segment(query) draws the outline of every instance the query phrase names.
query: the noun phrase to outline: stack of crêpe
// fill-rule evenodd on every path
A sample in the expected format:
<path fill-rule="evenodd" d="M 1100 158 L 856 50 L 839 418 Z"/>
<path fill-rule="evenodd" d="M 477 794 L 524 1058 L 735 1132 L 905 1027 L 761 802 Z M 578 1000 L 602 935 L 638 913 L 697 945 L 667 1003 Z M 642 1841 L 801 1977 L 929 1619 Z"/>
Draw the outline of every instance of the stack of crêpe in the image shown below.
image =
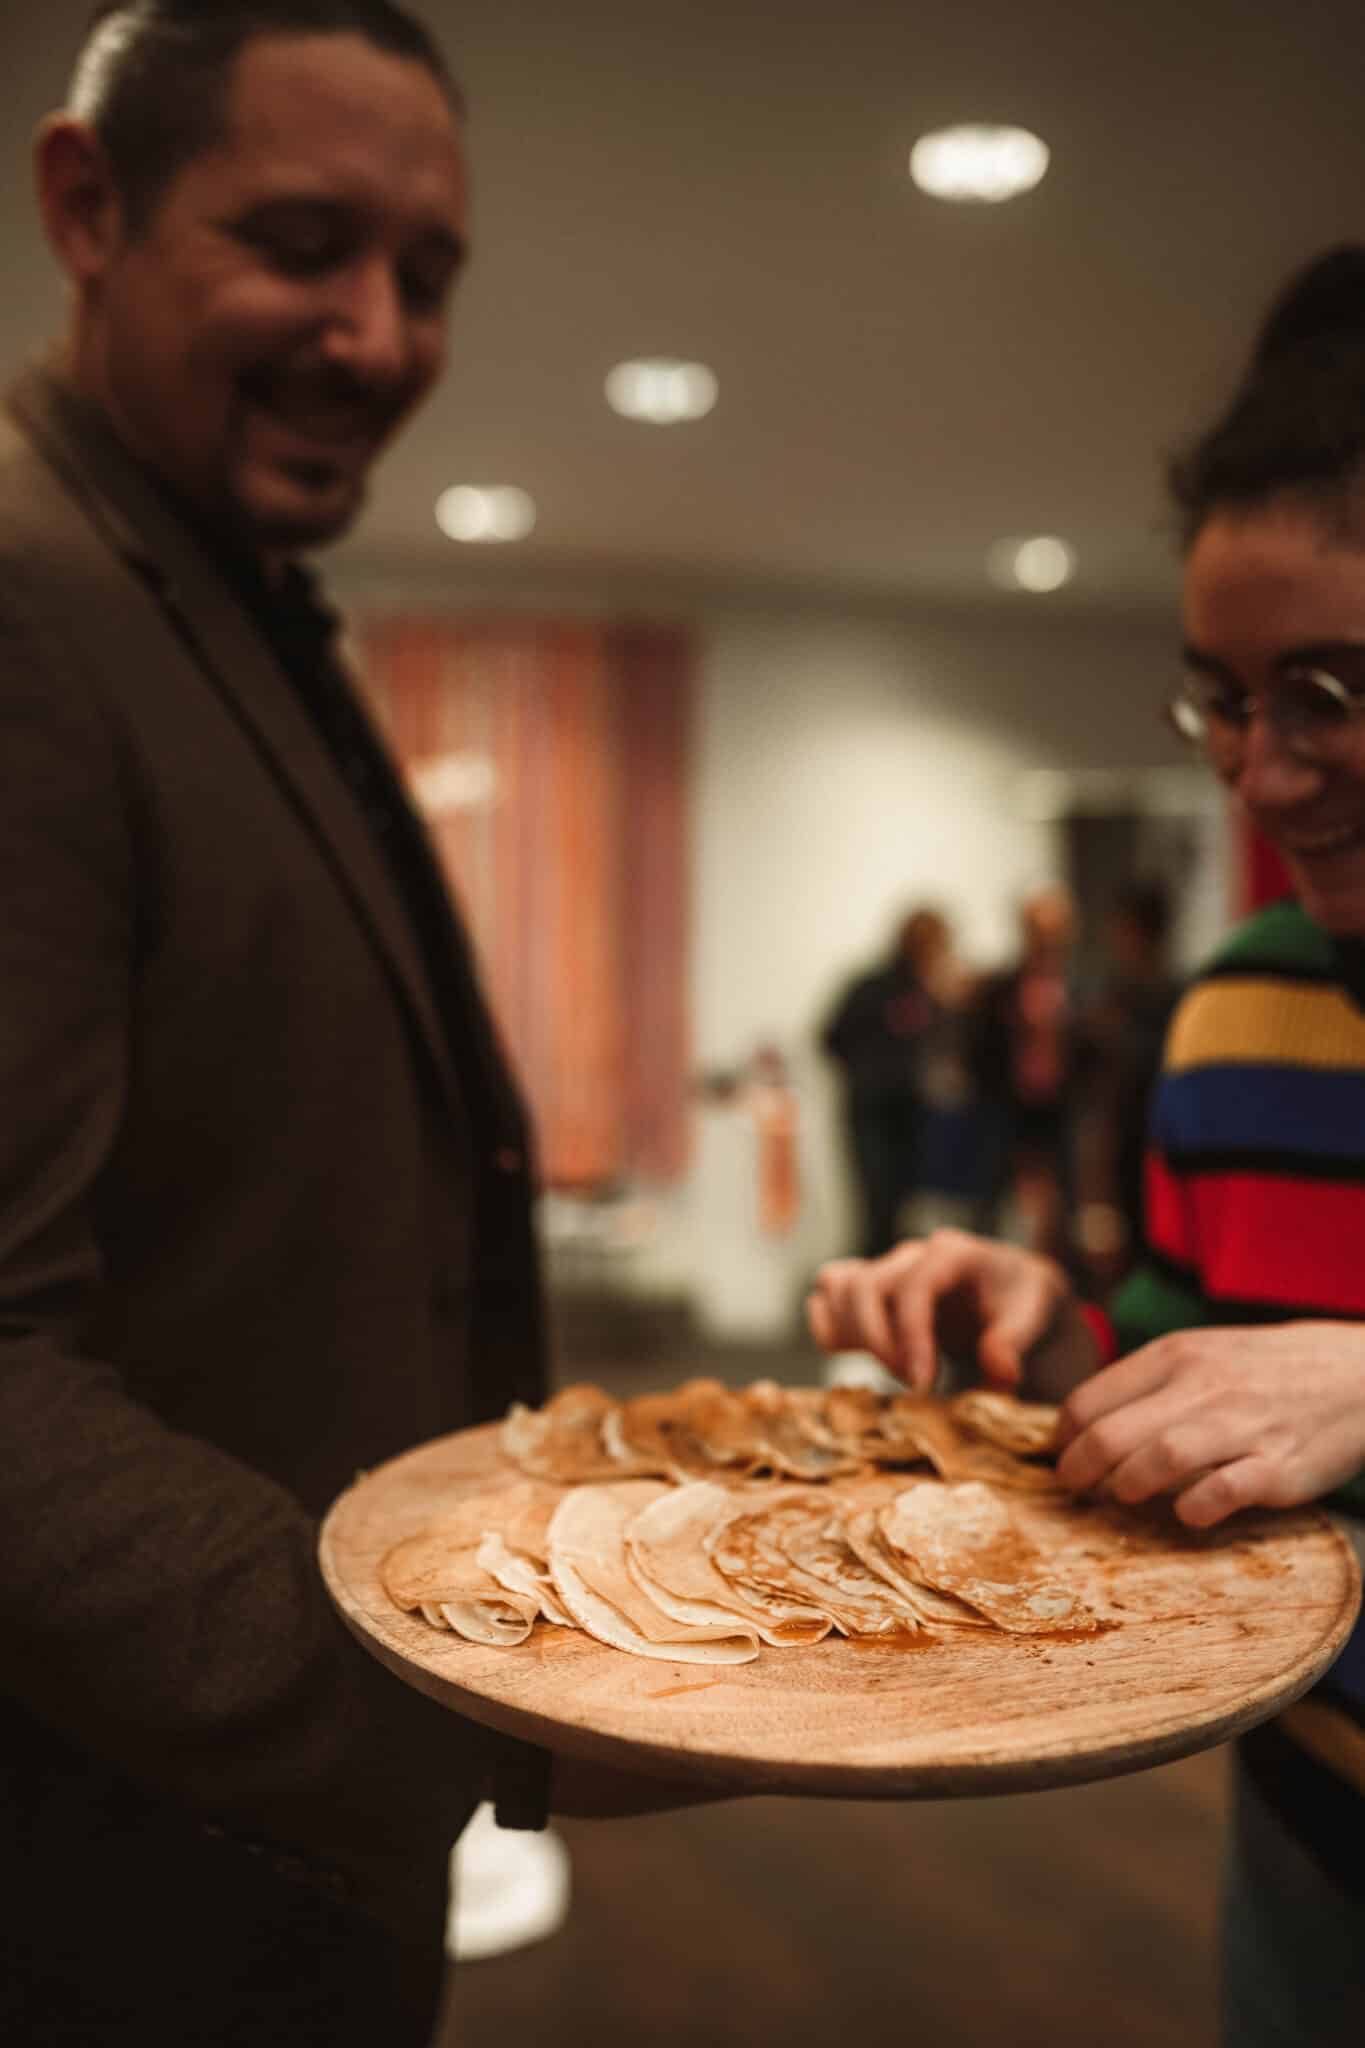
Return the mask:
<path fill-rule="evenodd" d="M 1100 1625 L 1015 1520 L 1010 1497 L 1058 1491 L 1052 1467 L 1057 1411 L 982 1388 L 943 1398 L 845 1388 L 785 1388 L 764 1380 L 737 1391 L 700 1378 L 675 1389 L 619 1402 L 590 1384 L 567 1387 L 540 1410 L 514 1406 L 501 1426 L 502 1471 L 389 1552 L 381 1564 L 384 1587 L 396 1605 L 478 1644 L 513 1646 L 537 1631 L 578 1629 L 619 1650 L 672 1662 L 736 1663 L 836 1634 L 860 1638 L 944 1638 L 987 1628 L 1028 1636 L 1088 1631 Z"/>

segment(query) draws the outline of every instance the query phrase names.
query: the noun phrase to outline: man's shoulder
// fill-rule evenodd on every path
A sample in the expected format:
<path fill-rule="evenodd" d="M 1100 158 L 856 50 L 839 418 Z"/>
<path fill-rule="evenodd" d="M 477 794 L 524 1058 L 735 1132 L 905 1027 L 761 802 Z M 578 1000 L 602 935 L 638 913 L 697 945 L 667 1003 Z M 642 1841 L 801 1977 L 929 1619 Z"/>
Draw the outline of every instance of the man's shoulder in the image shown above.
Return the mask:
<path fill-rule="evenodd" d="M 0 404 L 0 580 L 12 592 L 22 592 L 35 599 L 46 579 L 44 572 L 62 551 L 63 538 L 80 533 L 83 523 L 79 507 L 43 449 L 23 419 L 8 403 Z"/>
<path fill-rule="evenodd" d="M 0 543 L 13 530 L 24 531 L 32 526 L 36 510 L 41 511 L 42 497 L 35 498 L 34 485 L 52 477 L 51 467 L 24 425 L 6 403 L 0 403 L 0 521 Z"/>

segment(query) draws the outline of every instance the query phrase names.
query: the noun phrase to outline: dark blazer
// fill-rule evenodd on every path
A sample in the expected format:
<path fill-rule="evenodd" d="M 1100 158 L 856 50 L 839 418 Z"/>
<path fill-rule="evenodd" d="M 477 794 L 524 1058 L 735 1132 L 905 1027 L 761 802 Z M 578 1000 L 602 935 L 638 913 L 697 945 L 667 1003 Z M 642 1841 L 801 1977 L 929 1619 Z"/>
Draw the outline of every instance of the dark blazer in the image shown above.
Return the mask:
<path fill-rule="evenodd" d="M 153 1800 L 316 1865 L 396 1923 L 419 1892 L 426 1901 L 477 1791 L 474 1731 L 394 1680 L 353 1643 L 332 1614 L 315 1567 L 316 1516 L 360 1468 L 543 1392 L 541 1314 L 530 1223 L 528 1141 L 521 1110 L 466 962 L 459 1045 L 442 1028 L 411 926 L 353 799 L 266 643 L 209 559 L 96 417 L 36 373 L 0 422 L 0 1435 L 0 1767 L 17 1787 L 38 1758 L 88 1759 Z"/>

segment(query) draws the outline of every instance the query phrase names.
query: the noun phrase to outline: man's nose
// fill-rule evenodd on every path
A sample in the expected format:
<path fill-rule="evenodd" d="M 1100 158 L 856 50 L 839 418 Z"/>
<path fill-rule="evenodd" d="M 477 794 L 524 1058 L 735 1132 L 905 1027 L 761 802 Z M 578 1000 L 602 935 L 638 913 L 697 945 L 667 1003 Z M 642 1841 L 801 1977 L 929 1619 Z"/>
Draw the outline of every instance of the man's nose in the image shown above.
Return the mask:
<path fill-rule="evenodd" d="M 334 361 L 340 362 L 376 383 L 400 381 L 409 369 L 411 338 L 401 287 L 390 265 L 379 257 L 356 267 L 342 283 L 327 334 L 328 350 Z"/>
<path fill-rule="evenodd" d="M 1319 765 L 1296 754 L 1261 705 L 1257 704 L 1247 726 L 1236 765 L 1226 778 L 1240 798 L 1255 810 L 1288 810 L 1315 794 L 1321 784 L 1323 772 Z"/>

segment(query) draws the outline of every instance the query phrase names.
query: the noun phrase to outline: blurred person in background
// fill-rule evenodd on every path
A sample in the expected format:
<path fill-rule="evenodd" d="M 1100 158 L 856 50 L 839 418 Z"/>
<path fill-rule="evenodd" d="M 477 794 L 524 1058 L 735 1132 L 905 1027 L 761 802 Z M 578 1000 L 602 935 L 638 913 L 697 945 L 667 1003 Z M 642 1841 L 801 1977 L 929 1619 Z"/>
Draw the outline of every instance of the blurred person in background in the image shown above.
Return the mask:
<path fill-rule="evenodd" d="M 1102 1312 L 1081 1305 L 1056 1261 L 958 1232 L 903 1245 L 878 1262 L 839 1261 L 823 1271 L 808 1307 L 814 1335 L 829 1349 L 863 1345 L 916 1386 L 933 1380 L 940 1342 L 973 1359 L 985 1378 L 1064 1400 L 1060 1476 L 1069 1487 L 1135 1503 L 1171 1495 L 1179 1520 L 1206 1529 L 1245 1507 L 1325 1501 L 1365 1545 L 1365 618 L 1365 247 L 1333 250 L 1289 283 L 1266 317 L 1244 380 L 1223 417 L 1174 465 L 1171 484 L 1185 524 L 1184 679 L 1172 715 L 1284 860 L 1294 891 L 1237 928 L 1178 1002 L 1151 1119 L 1146 1256 Z M 1239 1741 L 1223 1918 L 1223 2038 L 1228 2048 L 1354 2048 L 1365 2036 L 1365 1620 L 1312 1694 Z"/>
<path fill-rule="evenodd" d="M 969 1018 L 970 1070 L 988 1148 L 976 1226 L 998 1232 L 1008 1218 L 1029 1248 L 1063 1257 L 1069 1250 L 1073 1184 L 1071 1144 L 1076 1045 L 1071 961 L 1075 935 L 1075 911 L 1071 893 L 1063 885 L 1052 885 L 1028 895 L 1019 910 L 1020 952 L 1014 965 L 984 978 L 974 997 Z"/>
<path fill-rule="evenodd" d="M 955 985 L 948 922 L 940 910 L 922 905 L 901 918 L 889 954 L 873 968 L 858 975 L 840 995 L 820 1034 L 821 1046 L 842 1071 L 844 1120 L 859 1209 L 859 1251 L 873 1258 L 897 1242 L 903 1209 L 918 1187 L 925 1118 L 925 1061 L 940 1014 Z"/>
<path fill-rule="evenodd" d="M 1181 986 L 1169 963 L 1172 899 L 1163 881 L 1135 878 L 1118 890 L 1108 910 L 1103 933 L 1109 967 L 1096 997 L 1082 1006 L 1077 1022 L 1077 1070 L 1075 1132 L 1077 1203 L 1075 1234 L 1079 1264 L 1100 1285 L 1114 1285 L 1140 1256 L 1145 1246 L 1144 1167 L 1150 1099 L 1159 1074 L 1166 1031 Z"/>
<path fill-rule="evenodd" d="M 360 1469 L 544 1393 L 545 1358 L 527 1126 L 434 855 L 336 654 L 335 620 L 299 559 L 352 525 L 377 455 L 437 379 L 468 230 L 458 93 L 430 35 L 388 0 L 131 0 L 98 10 L 64 109 L 41 126 L 35 164 L 43 223 L 68 285 L 65 335 L 11 392 L 0 426 L 0 1585 L 5 1671 L 0 1722 L 0 2038 L 27 2048 L 255 2048 L 262 2042 L 426 2048 L 440 1988 L 449 1850 L 480 1799 L 513 1825 L 666 1802 L 641 1781 L 569 1770 L 435 1706 L 359 1648 L 331 1608 L 317 1564 L 317 1518 Z"/>

